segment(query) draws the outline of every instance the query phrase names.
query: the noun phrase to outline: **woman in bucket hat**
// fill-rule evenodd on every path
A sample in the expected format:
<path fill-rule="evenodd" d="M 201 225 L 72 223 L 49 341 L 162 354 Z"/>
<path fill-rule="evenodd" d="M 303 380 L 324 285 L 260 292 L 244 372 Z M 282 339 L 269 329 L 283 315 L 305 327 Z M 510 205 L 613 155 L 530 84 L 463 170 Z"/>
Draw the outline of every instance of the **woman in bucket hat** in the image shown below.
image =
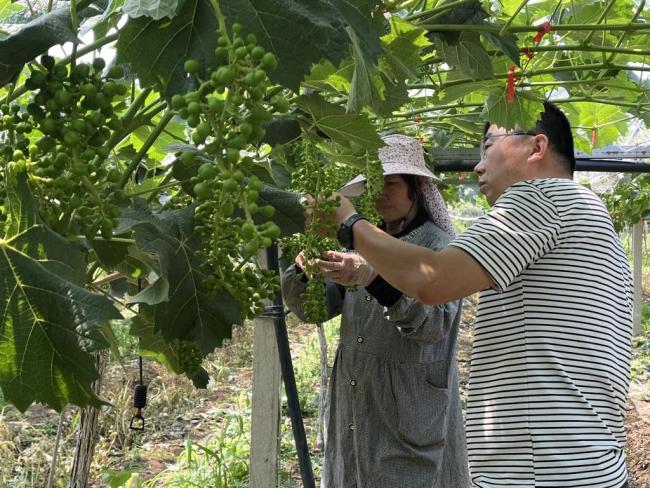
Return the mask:
<path fill-rule="evenodd" d="M 327 279 L 325 290 L 330 317 L 341 314 L 340 339 L 330 383 L 322 483 L 322 488 L 465 488 L 470 485 L 455 356 L 456 339 L 460 318 L 460 301 L 434 306 L 423 305 L 398 291 L 377 275 L 365 260 L 355 253 L 328 251 L 319 264 Z M 444 247 L 456 233 L 434 181 L 434 176 L 426 166 L 422 148 L 416 140 L 402 135 L 391 135 L 383 138 L 386 145 L 378 151 L 385 177 L 384 189 L 375 202 L 386 232 L 404 241 L 436 250 Z M 283 295 L 289 308 L 304 320 L 304 313 L 300 296 L 306 285 L 301 254 L 282 276 Z M 363 190 L 365 178 L 360 175 L 341 188 L 341 194 L 357 197 Z M 341 285 L 357 285 L 347 289 Z"/>

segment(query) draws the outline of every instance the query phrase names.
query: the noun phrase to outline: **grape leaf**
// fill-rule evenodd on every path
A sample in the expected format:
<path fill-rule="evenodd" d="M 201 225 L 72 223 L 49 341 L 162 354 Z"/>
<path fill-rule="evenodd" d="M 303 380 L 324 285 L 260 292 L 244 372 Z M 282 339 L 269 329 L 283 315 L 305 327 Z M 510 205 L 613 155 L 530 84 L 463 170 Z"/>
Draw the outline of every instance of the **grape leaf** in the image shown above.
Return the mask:
<path fill-rule="evenodd" d="M 264 185 L 260 193 L 258 205 L 272 205 L 275 209 L 275 213 L 273 216 L 273 220 L 279 227 L 283 235 L 290 235 L 300 232 L 304 232 L 304 207 L 299 203 L 302 196 L 296 193 L 280 190 L 268 185 Z M 255 220 L 261 224 L 261 218 Z"/>
<path fill-rule="evenodd" d="M 516 66 L 521 67 L 520 60 L 520 51 L 517 42 L 517 37 L 513 34 L 509 34 L 502 36 L 496 33 L 489 32 L 485 32 L 481 34 L 485 39 L 487 41 L 508 56 L 513 61 Z"/>
<path fill-rule="evenodd" d="M 301 2 L 285 0 L 221 0 L 220 5 L 229 23 L 238 22 L 243 26 L 243 32 L 255 34 L 259 43 L 267 50 L 275 54 L 278 61 L 278 68 L 269 76 L 272 80 L 295 91 L 313 64 L 324 58 L 336 65 L 348 54 L 347 46 L 351 43 L 345 27 L 349 27 L 359 39 L 361 49 L 368 63 L 372 63 L 382 51 L 379 35 L 371 18 L 371 4 L 366 0 L 314 0 L 307 2 Z"/>
<path fill-rule="evenodd" d="M 88 353 L 108 347 L 101 335 L 100 327 L 111 319 L 121 318 L 120 314 L 106 297 L 89 292 L 82 286 L 85 269 L 85 254 L 45 226 L 38 216 L 25 174 L 14 176 L 9 173 L 7 202 L 10 222 L 5 236 L 0 242 L 0 295 L 4 312 L 0 327 L 0 386 L 6 399 L 23 412 L 33 402 L 41 402 L 59 411 L 69 402 L 80 406 L 92 405 L 97 406 L 107 403 L 92 392 L 91 385 L 98 377 L 93 356 Z"/>
<path fill-rule="evenodd" d="M 491 77 L 493 73 L 491 60 L 487 52 L 480 42 L 480 36 L 473 32 L 463 32 L 455 43 L 450 43 L 443 39 L 438 38 L 434 40 L 439 55 L 450 65 L 459 68 L 462 73 L 473 79 L 481 79 Z"/>
<path fill-rule="evenodd" d="M 505 91 L 501 94 L 490 95 L 486 101 L 481 115 L 483 119 L 509 130 L 516 127 L 526 129 L 531 129 L 539 118 L 539 114 L 543 111 L 543 106 L 541 102 L 522 96 L 519 92 L 512 103 L 508 102 Z"/>
<path fill-rule="evenodd" d="M 354 68 L 348 100 L 347 107 L 347 112 L 360 112 L 364 106 L 371 105 L 379 105 L 383 98 L 382 92 L 384 91 L 383 81 L 375 65 L 367 61 L 361 50 L 358 39 L 355 34 L 351 31 L 353 57 L 354 61 Z"/>
<path fill-rule="evenodd" d="M 139 338 L 139 351 L 140 355 L 151 357 L 161 364 L 165 366 L 170 370 L 178 374 L 183 373 L 178 356 L 171 347 L 163 338 L 159 332 L 155 331 L 151 307 L 144 308 L 139 314 L 131 319 L 129 333 L 134 336 Z M 200 367 L 193 375 L 187 375 L 196 388 L 206 388 L 209 381 L 209 376 L 207 372 L 204 368 Z"/>
<path fill-rule="evenodd" d="M 351 142 L 359 144 L 371 152 L 375 151 L 384 144 L 365 114 L 346 114 L 344 108 L 328 102 L 319 95 L 313 94 L 299 97 L 297 101 L 298 106 L 311 116 L 313 124 L 333 140 L 346 147 L 350 147 Z"/>
<path fill-rule="evenodd" d="M 11 0 L 0 0 L 0 22 L 12 16 L 13 15 L 26 9 L 26 6 L 11 2 Z"/>
<path fill-rule="evenodd" d="M 420 51 L 424 48 L 430 45 L 424 30 L 413 25 L 397 17 L 391 18 L 391 33 L 384 35 L 381 39 L 385 46 L 385 54 L 380 62 L 380 66 L 389 70 L 393 78 L 401 80 L 412 79 L 418 79 L 418 67 L 422 64 L 422 60 L 420 56 Z"/>
<path fill-rule="evenodd" d="M 209 298 L 203 282 L 207 276 L 203 267 L 203 260 L 195 254 L 201 247 L 201 238 L 192 232 L 194 209 L 192 206 L 182 209 L 152 214 L 148 220 L 134 215 L 132 228 L 134 232 L 137 248 L 157 258 L 159 278 L 151 285 L 152 292 L 144 291 L 132 298 L 129 302 L 150 304 L 153 308 L 155 331 L 163 336 L 167 342 L 177 339 L 196 341 L 205 355 L 211 352 L 226 338 L 230 338 L 232 325 L 240 323 L 238 302 L 226 291 L 222 291 L 216 298 Z"/>
<path fill-rule="evenodd" d="M 345 94 L 349 91 L 354 68 L 354 62 L 352 58 L 348 57 L 341 62 L 338 68 L 333 65 L 329 60 L 323 60 L 318 64 L 313 67 L 310 73 L 305 79 L 303 86 L 323 91 L 334 90 Z"/>
<path fill-rule="evenodd" d="M 0 87 L 16 80 L 25 63 L 32 60 L 55 45 L 76 41 L 76 35 L 71 26 L 70 11 L 69 7 L 63 7 L 37 17 L 26 24 L 18 31 L 0 40 Z M 93 7 L 89 7 L 79 11 L 79 19 L 96 14 L 96 9 Z"/>
<path fill-rule="evenodd" d="M 181 0 L 176 14 L 171 20 L 167 19 L 154 20 L 146 17 L 130 18 L 120 31 L 116 47 L 117 51 L 117 63 L 128 63 L 136 74 L 143 86 L 158 86 L 167 98 L 176 93 L 183 93 L 192 87 L 192 83 L 185 72 L 183 66 L 185 60 L 191 58 L 199 60 L 205 67 L 216 66 L 215 54 L 217 21 L 209 0 Z"/>
<path fill-rule="evenodd" d="M 178 6 L 178 0 L 125 0 L 122 11 L 130 17 L 135 18 L 143 16 L 151 18 L 155 20 L 159 20 L 165 17 L 173 18 L 173 17 Z"/>
<path fill-rule="evenodd" d="M 483 20 L 488 18 L 489 14 L 485 11 L 479 1 L 475 1 L 460 5 L 442 14 L 435 16 L 435 20 L 431 21 L 438 25 L 453 24 L 480 24 Z M 428 37 L 431 39 L 438 38 L 452 44 L 458 41 L 461 35 L 459 32 L 436 31 L 434 29 L 429 31 Z M 453 3 L 453 0 L 449 0 L 444 3 Z M 443 2 L 440 6 L 444 6 Z"/>

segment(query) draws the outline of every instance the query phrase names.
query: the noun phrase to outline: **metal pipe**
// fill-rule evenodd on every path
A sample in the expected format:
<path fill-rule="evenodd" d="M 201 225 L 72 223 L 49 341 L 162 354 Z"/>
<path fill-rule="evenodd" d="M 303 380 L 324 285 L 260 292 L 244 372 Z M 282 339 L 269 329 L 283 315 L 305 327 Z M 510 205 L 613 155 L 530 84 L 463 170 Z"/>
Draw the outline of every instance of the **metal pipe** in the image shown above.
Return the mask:
<path fill-rule="evenodd" d="M 596 160 L 588 158 L 577 158 L 575 170 L 580 171 L 605 172 L 638 173 L 650 173 L 650 164 L 630 162 L 631 161 L 610 160 L 602 159 Z M 472 172 L 478 161 L 462 160 L 463 159 L 455 160 L 441 161 L 437 162 L 433 165 L 436 172 Z"/>
<path fill-rule="evenodd" d="M 297 452 L 303 485 L 306 488 L 315 488 L 315 483 L 305 431 L 300 406 L 292 362 L 281 293 L 277 292 L 272 305 L 268 306 L 263 316 L 274 318 L 274 323 L 282 376 L 286 393 L 288 410 L 292 425 L 293 434 Z M 279 264 L 277 243 L 273 243 L 267 250 L 267 267 L 279 274 Z"/>

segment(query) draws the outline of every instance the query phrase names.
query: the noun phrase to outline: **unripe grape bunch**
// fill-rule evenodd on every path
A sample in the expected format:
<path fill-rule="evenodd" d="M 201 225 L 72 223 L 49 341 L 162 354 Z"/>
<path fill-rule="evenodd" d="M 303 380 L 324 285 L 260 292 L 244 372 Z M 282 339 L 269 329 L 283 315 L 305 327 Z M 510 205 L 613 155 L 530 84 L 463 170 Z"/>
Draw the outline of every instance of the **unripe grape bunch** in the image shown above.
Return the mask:
<path fill-rule="evenodd" d="M 328 319 L 326 303 L 324 278 L 313 260 L 320 257 L 324 251 L 339 249 L 335 240 L 336 226 L 331 224 L 331 217 L 338 205 L 338 201 L 331 198 L 333 192 L 337 190 L 353 175 L 350 168 L 339 165 L 334 162 L 326 160 L 315 143 L 304 140 L 300 148 L 300 164 L 291 175 L 291 186 L 293 190 L 310 196 L 312 200 L 310 205 L 312 217 L 304 232 L 287 238 L 283 239 L 283 251 L 289 255 L 295 255 L 302 251 L 305 258 L 304 272 L 310 277 L 306 287 L 301 295 L 305 316 L 309 322 L 322 323 Z"/>
<path fill-rule="evenodd" d="M 8 169 L 28 172 L 32 188 L 43 196 L 41 213 L 49 224 L 62 233 L 78 230 L 92 240 L 99 231 L 104 238 L 110 238 L 120 213 L 118 205 L 125 197 L 119 183 L 121 172 L 107 161 L 109 150 L 106 144 L 112 133 L 122 128 L 122 122 L 113 106 L 127 94 L 127 87 L 120 80 L 125 74 L 120 66 L 111 67 L 104 75 L 106 65 L 103 59 L 97 58 L 90 64 L 80 63 L 69 68 L 48 55 L 40 57 L 40 65 L 33 68 L 24 86 L 32 94 L 26 107 L 6 104 L 0 107 L 0 132 L 5 133 L 5 140 L 0 145 L 0 160 L 9 161 Z"/>
<path fill-rule="evenodd" d="M 265 133 L 264 125 L 273 119 L 273 113 L 286 113 L 290 104 L 281 94 L 271 95 L 274 91 L 267 74 L 278 66 L 275 56 L 258 45 L 254 34 L 242 35 L 240 24 L 232 24 L 232 38 L 220 30 L 215 53 L 219 66 L 208 72 L 196 60 L 190 59 L 184 63 L 185 70 L 196 82 L 198 88 L 184 95 L 174 95 L 171 101 L 172 107 L 187 123 L 195 149 L 181 153 L 177 163 L 189 167 L 198 167 L 193 183 L 192 192 L 198 202 L 195 213 L 197 231 L 201 233 L 204 243 L 203 254 L 213 273 L 205 283 L 214 295 L 225 289 L 239 301 L 245 316 L 249 317 L 263 310 L 263 299 L 272 297 L 278 286 L 277 278 L 274 273 L 260 268 L 256 262 L 258 252 L 272 244 L 280 235 L 280 228 L 270 220 L 275 210 L 272 206 L 259 204 L 263 184 L 257 176 L 252 175 L 256 164 L 256 149 Z"/>

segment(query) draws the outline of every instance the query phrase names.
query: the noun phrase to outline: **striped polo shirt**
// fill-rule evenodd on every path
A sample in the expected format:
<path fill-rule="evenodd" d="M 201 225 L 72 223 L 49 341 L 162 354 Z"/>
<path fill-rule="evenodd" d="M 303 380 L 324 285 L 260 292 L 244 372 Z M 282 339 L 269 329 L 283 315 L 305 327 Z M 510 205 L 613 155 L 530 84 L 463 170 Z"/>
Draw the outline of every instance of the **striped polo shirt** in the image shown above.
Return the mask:
<path fill-rule="evenodd" d="M 627 478 L 623 449 L 625 440 L 624 420 L 631 354 L 632 310 L 632 283 L 629 265 L 606 208 L 594 193 L 569 179 L 540 179 L 516 183 L 506 190 L 490 211 L 450 244 L 469 253 L 491 276 L 495 288 L 482 291 L 477 312 L 469 382 L 466 428 L 471 475 L 474 487 L 559 487 L 620 488 Z"/>

